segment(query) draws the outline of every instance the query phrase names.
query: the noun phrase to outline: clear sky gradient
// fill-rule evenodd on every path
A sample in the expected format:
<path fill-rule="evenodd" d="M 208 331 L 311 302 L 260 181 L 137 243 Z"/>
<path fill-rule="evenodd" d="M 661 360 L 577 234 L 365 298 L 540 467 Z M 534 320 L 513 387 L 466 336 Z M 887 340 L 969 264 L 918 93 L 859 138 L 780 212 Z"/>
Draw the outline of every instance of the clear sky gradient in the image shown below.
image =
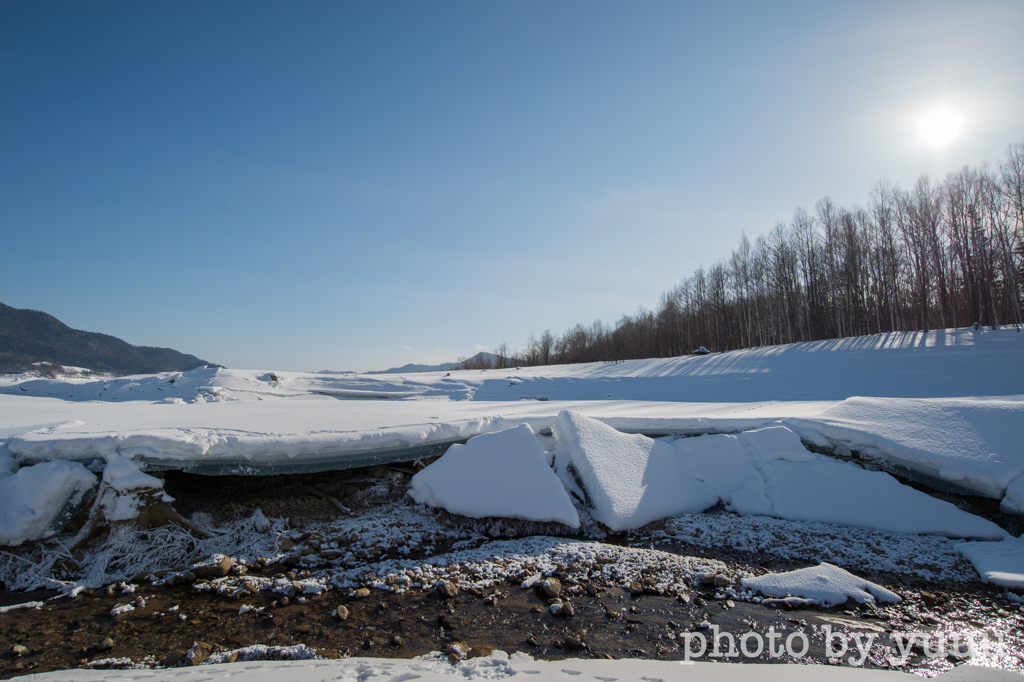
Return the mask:
<path fill-rule="evenodd" d="M 522 347 L 529 333 L 620 317 L 648 305 L 697 267 L 727 256 L 744 230 L 752 238 L 828 194 L 844 206 L 865 202 L 871 185 L 883 177 L 909 187 L 922 172 L 938 177 L 965 164 L 998 163 L 1008 144 L 1024 138 L 1024 2 L 802 2 L 798 3 L 576 2 L 61 2 L 6 0 L 0 4 L 0 302 L 51 313 L 73 327 L 113 334 L 135 344 L 169 346 L 228 366 L 274 370 L 381 369 L 411 362 L 438 363 L 502 343 Z M 961 133 L 942 148 L 922 141 L 919 121 L 939 105 L 962 116 Z"/>

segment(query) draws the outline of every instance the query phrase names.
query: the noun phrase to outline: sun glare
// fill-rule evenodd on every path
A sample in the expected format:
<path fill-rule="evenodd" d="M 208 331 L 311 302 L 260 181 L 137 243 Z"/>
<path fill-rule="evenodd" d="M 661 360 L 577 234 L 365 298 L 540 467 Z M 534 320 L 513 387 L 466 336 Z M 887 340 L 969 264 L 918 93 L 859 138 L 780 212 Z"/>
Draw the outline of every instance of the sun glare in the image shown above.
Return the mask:
<path fill-rule="evenodd" d="M 919 128 L 922 139 L 928 144 L 937 147 L 944 146 L 957 137 L 962 124 L 962 118 L 955 112 L 945 108 L 940 108 L 930 112 L 921 120 Z"/>

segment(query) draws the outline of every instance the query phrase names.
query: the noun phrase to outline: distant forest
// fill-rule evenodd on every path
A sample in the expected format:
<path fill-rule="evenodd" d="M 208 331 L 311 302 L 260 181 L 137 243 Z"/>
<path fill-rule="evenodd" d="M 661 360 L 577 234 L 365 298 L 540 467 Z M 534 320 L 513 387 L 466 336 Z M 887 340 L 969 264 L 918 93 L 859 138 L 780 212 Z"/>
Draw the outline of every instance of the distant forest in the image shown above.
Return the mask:
<path fill-rule="evenodd" d="M 698 270 L 662 295 L 655 311 L 641 307 L 634 315 L 625 315 L 613 326 L 597 321 L 588 326 L 579 323 L 560 334 L 531 334 L 526 348 L 511 351 L 504 342 L 497 351 L 496 366 L 555 364 L 679 356 L 703 346 L 715 351 L 888 332 L 980 325 L 1021 324 L 1024 274 L 1024 143 L 1011 144 L 998 168 L 966 166 L 935 183 L 925 174 L 908 190 L 884 180 L 872 187 L 866 206 L 842 207 L 826 196 L 811 211 L 798 207 L 789 224 L 780 223 L 751 243 L 745 235 L 730 256 Z"/>

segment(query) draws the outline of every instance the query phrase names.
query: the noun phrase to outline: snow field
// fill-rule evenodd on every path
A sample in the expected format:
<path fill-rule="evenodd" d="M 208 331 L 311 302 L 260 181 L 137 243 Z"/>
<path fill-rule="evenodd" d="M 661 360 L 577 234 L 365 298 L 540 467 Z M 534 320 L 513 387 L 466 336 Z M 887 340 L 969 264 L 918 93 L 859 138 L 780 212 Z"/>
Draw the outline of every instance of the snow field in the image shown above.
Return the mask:
<path fill-rule="evenodd" d="M 1000 542 L 983 542 L 963 543 L 957 546 L 962 554 L 971 562 L 984 582 L 1011 588 L 1024 589 L 1024 536 L 1017 538 L 1008 537 Z"/>
<path fill-rule="evenodd" d="M 137 670 L 72 670 L 26 675 L 23 679 L 45 682 L 87 682 L 105 680 L 151 680 L 155 682 L 214 682 L 241 678 L 255 682 L 318 682 L 358 680 L 362 682 L 417 680 L 424 682 L 448 682 L 454 680 L 476 680 L 531 679 L 540 682 L 649 682 L 653 680 L 699 680 L 706 682 L 907 682 L 920 678 L 904 672 L 834 666 L 747 663 L 740 665 L 724 665 L 712 662 L 693 661 L 683 668 L 678 661 L 565 659 L 556 661 L 535 660 L 527 654 L 495 651 L 492 656 L 460 661 L 454 665 L 437 653 L 409 660 L 355 657 L 342 659 L 303 659 L 304 651 L 291 647 L 278 652 L 248 647 L 239 651 L 252 658 L 260 656 L 293 656 L 299 660 L 245 662 L 217 666 L 218 658 L 193 667 L 157 669 L 141 673 Z M 1021 679 L 1018 674 L 987 668 L 966 666 L 932 678 L 944 682 L 957 682 L 974 678 L 991 682 L 1010 682 Z"/>

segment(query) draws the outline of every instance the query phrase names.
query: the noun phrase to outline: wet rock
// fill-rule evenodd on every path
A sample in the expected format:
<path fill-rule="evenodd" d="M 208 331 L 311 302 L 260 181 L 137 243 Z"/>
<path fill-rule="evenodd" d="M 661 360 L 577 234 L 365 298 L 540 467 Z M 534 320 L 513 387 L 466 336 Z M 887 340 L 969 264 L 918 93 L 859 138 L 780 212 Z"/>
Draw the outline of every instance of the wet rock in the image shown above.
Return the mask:
<path fill-rule="evenodd" d="M 567 636 L 564 640 L 565 648 L 571 650 L 583 650 L 587 649 L 586 643 L 582 641 L 582 639 L 572 636 Z"/>
<path fill-rule="evenodd" d="M 29 653 L 29 649 L 21 644 L 16 644 L 12 646 L 10 651 L 12 656 L 18 657 L 26 655 Z"/>
<path fill-rule="evenodd" d="M 458 592 L 458 588 L 452 583 L 448 581 L 442 581 L 437 584 L 436 590 L 442 598 L 446 599 L 455 597 Z"/>
<path fill-rule="evenodd" d="M 529 610 L 533 613 L 542 613 L 546 610 L 538 606 L 534 606 Z"/>
<path fill-rule="evenodd" d="M 571 617 L 575 616 L 575 612 L 573 604 L 570 602 L 565 602 L 562 609 L 560 613 L 563 617 Z"/>
<path fill-rule="evenodd" d="M 725 602 L 725 606 L 728 608 L 733 608 L 735 607 L 735 603 L 732 599 L 727 599 Z"/>
<path fill-rule="evenodd" d="M 494 654 L 495 648 L 487 645 L 478 645 L 472 647 L 469 652 L 468 657 L 469 658 L 489 657 Z"/>
<path fill-rule="evenodd" d="M 526 640 L 527 644 L 533 647 L 538 647 L 540 646 L 538 640 L 532 635 L 530 635 Z"/>
<path fill-rule="evenodd" d="M 455 660 L 461 660 L 466 658 L 470 649 L 464 642 L 455 642 L 448 647 L 445 652 L 450 658 L 455 657 Z"/>
<path fill-rule="evenodd" d="M 196 641 L 186 654 L 185 661 L 185 666 L 196 666 L 202 663 L 209 657 L 213 650 L 213 645 L 205 642 Z"/>
<path fill-rule="evenodd" d="M 186 651 L 182 650 L 174 650 L 159 661 L 159 664 L 164 667 L 176 667 L 184 663 L 186 656 Z"/>
<path fill-rule="evenodd" d="M 601 590 L 591 582 L 587 582 L 585 586 L 586 592 L 592 597 L 597 597 Z"/>
<path fill-rule="evenodd" d="M 644 594 L 644 584 L 635 581 L 630 584 L 629 591 L 631 596 L 635 597 Z"/>
<path fill-rule="evenodd" d="M 332 614 L 334 618 L 340 621 L 346 620 L 349 616 L 349 612 L 348 608 L 343 605 L 339 605 Z"/>
<path fill-rule="evenodd" d="M 223 555 L 215 555 L 211 560 L 192 566 L 190 570 L 195 575 L 197 579 L 212 579 L 227 576 L 233 565 L 231 558 Z"/>
<path fill-rule="evenodd" d="M 360 588 L 355 590 L 352 596 L 356 599 L 364 599 L 370 596 L 371 591 L 367 588 Z"/>
<path fill-rule="evenodd" d="M 677 601 L 681 604 L 685 606 L 690 604 L 691 598 L 688 594 L 684 593 L 680 593 L 677 597 Z"/>
<path fill-rule="evenodd" d="M 921 591 L 920 594 L 921 601 L 929 608 L 934 607 L 938 600 L 938 596 L 933 593 L 925 591 Z"/>
<path fill-rule="evenodd" d="M 544 593 L 550 598 L 557 598 L 561 594 L 562 586 L 561 581 L 556 578 L 552 577 L 545 580 L 541 583 L 541 587 Z"/>

